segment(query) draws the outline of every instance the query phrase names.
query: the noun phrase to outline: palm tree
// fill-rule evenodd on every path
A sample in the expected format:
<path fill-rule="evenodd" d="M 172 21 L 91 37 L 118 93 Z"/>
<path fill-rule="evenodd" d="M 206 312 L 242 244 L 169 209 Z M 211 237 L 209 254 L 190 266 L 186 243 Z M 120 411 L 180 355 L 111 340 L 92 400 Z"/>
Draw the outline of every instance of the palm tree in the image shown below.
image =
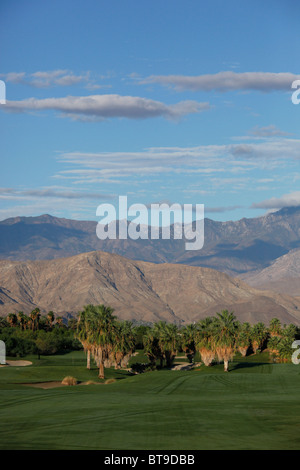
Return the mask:
<path fill-rule="evenodd" d="M 113 311 L 111 307 L 103 305 L 96 306 L 90 306 L 87 315 L 87 340 L 92 346 L 91 350 L 97 365 L 99 368 L 99 378 L 105 378 L 104 369 L 104 362 L 110 360 L 114 342 L 114 330 L 116 317 L 112 315 Z"/>
<path fill-rule="evenodd" d="M 53 321 L 54 323 L 55 316 L 53 312 L 54 311 L 49 311 L 47 315 L 47 329 L 50 330 L 52 329 Z"/>
<path fill-rule="evenodd" d="M 205 366 L 211 366 L 215 358 L 216 353 L 214 348 L 213 331 L 213 325 L 215 324 L 215 320 L 211 317 L 207 317 L 199 322 L 198 325 L 196 337 L 195 341 L 196 343 L 196 348 L 200 354 L 201 358 Z"/>
<path fill-rule="evenodd" d="M 25 328 L 26 321 L 24 313 L 21 311 L 19 311 L 17 315 L 18 321 L 22 332 Z"/>
<path fill-rule="evenodd" d="M 284 327 L 282 331 L 282 336 L 289 338 L 290 341 L 293 342 L 297 335 L 297 327 L 293 324 L 289 324 L 289 325 Z"/>
<path fill-rule="evenodd" d="M 296 337 L 297 331 L 297 326 L 291 324 L 287 326 L 285 325 L 280 331 L 281 334 L 271 335 L 271 337 L 268 341 L 268 349 L 272 355 L 274 360 L 281 362 L 290 362 L 293 353 L 292 346 L 293 341 Z"/>
<path fill-rule="evenodd" d="M 229 313 L 228 310 L 224 310 L 220 313 L 217 313 L 217 320 L 214 325 L 214 339 L 213 337 L 215 351 L 219 360 L 224 362 L 224 371 L 228 373 L 228 365 L 230 360 L 232 360 L 236 349 L 237 329 L 237 325 L 236 318 L 232 312 Z"/>
<path fill-rule="evenodd" d="M 159 345 L 159 340 L 157 336 L 157 332 L 152 328 L 150 328 L 143 337 L 144 352 L 150 362 L 152 369 L 155 368 L 156 362 L 159 358 L 160 361 L 162 366 L 163 357 L 162 352 Z"/>
<path fill-rule="evenodd" d="M 163 365 L 163 360 L 165 359 L 167 367 L 171 367 L 173 361 L 174 361 L 179 344 L 178 327 L 174 324 L 168 324 L 164 321 L 158 321 L 154 326 L 154 330 L 156 335 L 158 339 L 158 345 L 161 352 L 161 356 L 162 360 L 161 365 Z"/>
<path fill-rule="evenodd" d="M 279 319 L 277 318 L 272 318 L 269 324 L 269 331 L 271 336 L 280 336 L 281 334 L 281 323 Z"/>
<path fill-rule="evenodd" d="M 85 306 L 83 311 L 79 314 L 79 319 L 78 317 L 76 336 L 77 338 L 81 343 L 84 349 L 84 351 L 87 355 L 87 369 L 90 369 L 91 365 L 91 358 L 92 344 L 90 343 L 89 336 L 90 327 L 88 323 L 88 316 L 90 309 L 93 306 L 89 305 Z"/>
<path fill-rule="evenodd" d="M 268 341 L 267 345 L 269 353 L 270 353 L 272 358 L 275 360 L 277 359 L 278 355 L 279 344 L 281 339 L 279 336 L 271 336 L 271 337 Z"/>
<path fill-rule="evenodd" d="M 238 331 L 237 342 L 237 346 L 238 350 L 242 356 L 246 356 L 251 344 L 251 337 L 250 339 L 251 333 L 251 327 L 250 323 L 246 322 L 245 322 L 240 325 L 239 326 Z"/>
<path fill-rule="evenodd" d="M 11 313 L 7 316 L 7 320 L 10 326 L 13 327 L 17 326 L 18 322 L 17 315 L 13 313 Z"/>
<path fill-rule="evenodd" d="M 252 348 L 253 348 L 254 354 L 256 354 L 258 350 L 262 350 L 264 343 L 268 336 L 268 333 L 265 326 L 262 322 L 253 325 L 251 329 L 251 333 L 250 333 Z"/>
<path fill-rule="evenodd" d="M 277 355 L 281 363 L 282 362 L 290 362 L 293 354 L 292 343 L 288 337 L 285 336 L 279 340 L 278 349 Z"/>
<path fill-rule="evenodd" d="M 181 338 L 181 347 L 190 363 L 192 363 L 196 352 L 196 347 L 195 340 L 197 332 L 197 326 L 194 324 L 189 324 L 184 327 L 180 330 L 179 334 Z"/>
<path fill-rule="evenodd" d="M 114 345 L 112 353 L 115 363 L 115 368 L 118 369 L 127 367 L 128 362 L 134 351 L 135 345 L 135 337 L 132 328 L 132 322 L 125 321 L 123 322 L 119 322 L 115 324 L 113 334 L 114 332 Z"/>
<path fill-rule="evenodd" d="M 40 309 L 38 308 L 34 308 L 36 309 L 32 310 L 29 316 L 31 321 L 31 327 L 33 331 L 37 330 L 39 325 L 39 320 L 41 315 L 40 314 Z"/>

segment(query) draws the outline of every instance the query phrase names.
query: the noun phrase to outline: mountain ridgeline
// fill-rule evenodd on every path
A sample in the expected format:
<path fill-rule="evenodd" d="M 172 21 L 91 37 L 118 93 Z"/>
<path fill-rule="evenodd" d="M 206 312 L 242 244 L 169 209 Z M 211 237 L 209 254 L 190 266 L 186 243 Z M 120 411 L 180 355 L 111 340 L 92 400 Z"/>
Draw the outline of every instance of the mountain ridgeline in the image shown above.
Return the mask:
<path fill-rule="evenodd" d="M 155 263 L 171 263 L 212 268 L 234 276 L 263 269 L 269 266 L 278 258 L 295 249 L 300 248 L 300 207 L 288 208 L 261 217 L 236 221 L 219 222 L 206 218 L 204 224 L 204 245 L 202 249 L 197 251 L 185 251 L 185 239 L 174 239 L 174 225 L 170 230 L 171 235 L 170 240 L 157 239 L 133 240 L 129 239 L 123 240 L 100 240 L 96 234 L 97 221 L 79 221 L 60 218 L 44 215 L 36 217 L 19 217 L 7 219 L 0 222 L 0 258 L 14 260 L 45 260 L 73 256 L 81 253 L 99 250 L 120 255 L 133 260 L 140 260 Z"/>

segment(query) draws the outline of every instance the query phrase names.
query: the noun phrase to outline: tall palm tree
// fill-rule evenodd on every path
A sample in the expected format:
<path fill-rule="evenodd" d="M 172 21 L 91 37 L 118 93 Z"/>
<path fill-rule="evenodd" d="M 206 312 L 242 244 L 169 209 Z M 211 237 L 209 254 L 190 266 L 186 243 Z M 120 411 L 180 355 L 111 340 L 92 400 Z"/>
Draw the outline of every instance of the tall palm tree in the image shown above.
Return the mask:
<path fill-rule="evenodd" d="M 150 362 L 152 369 L 155 368 L 157 359 L 158 360 L 160 360 L 162 366 L 163 357 L 162 352 L 159 345 L 159 339 L 157 335 L 157 332 L 153 329 L 155 328 L 150 328 L 143 337 L 144 352 Z"/>
<path fill-rule="evenodd" d="M 208 317 L 199 322 L 198 325 L 195 342 L 196 342 L 196 348 L 200 354 L 201 358 L 205 366 L 211 366 L 215 358 L 216 353 L 215 351 L 213 335 L 214 331 L 213 327 L 215 323 L 215 319 Z"/>
<path fill-rule="evenodd" d="M 39 320 L 41 315 L 40 313 L 40 309 L 38 308 L 34 308 L 36 309 L 32 310 L 29 316 L 31 321 L 31 327 L 33 331 L 37 330 L 39 326 Z"/>
<path fill-rule="evenodd" d="M 114 335 L 114 342 L 112 354 L 115 364 L 115 368 L 118 369 L 127 367 L 128 362 L 134 351 L 135 345 L 135 337 L 132 328 L 132 322 L 126 321 L 122 322 L 116 322 L 113 333 Z"/>
<path fill-rule="evenodd" d="M 77 338 L 81 343 L 84 349 L 84 351 L 87 355 L 87 369 L 90 369 L 91 365 L 91 357 L 92 345 L 90 341 L 89 336 L 90 327 L 88 321 L 88 315 L 90 310 L 92 306 L 90 305 L 84 307 L 84 311 L 80 312 L 77 324 L 76 336 Z"/>
<path fill-rule="evenodd" d="M 224 371 L 228 373 L 228 365 L 230 360 L 232 360 L 236 349 L 237 330 L 238 328 L 236 318 L 232 312 L 228 312 L 228 310 L 224 310 L 220 313 L 217 313 L 217 320 L 214 325 L 214 346 L 217 356 L 219 360 L 224 362 Z"/>
<path fill-rule="evenodd" d="M 87 315 L 87 323 L 88 327 L 87 334 L 88 341 L 91 343 L 92 347 L 91 351 L 98 367 L 99 367 L 99 378 L 105 378 L 104 367 L 105 361 L 110 360 L 110 356 L 112 352 L 114 343 L 114 330 L 116 317 L 112 315 L 113 311 L 111 307 L 103 305 L 96 306 L 91 306 Z"/>
<path fill-rule="evenodd" d="M 166 366 L 171 367 L 173 361 L 174 361 L 179 345 L 178 327 L 174 324 L 168 324 L 164 321 L 160 321 L 154 324 L 154 329 L 155 333 L 158 339 L 158 344 L 161 354 L 162 359 L 166 361 Z M 163 365 L 163 362 L 160 364 Z"/>
<path fill-rule="evenodd" d="M 25 329 L 26 321 L 26 317 L 22 311 L 19 311 L 17 315 L 18 320 L 21 331 L 23 331 Z"/>

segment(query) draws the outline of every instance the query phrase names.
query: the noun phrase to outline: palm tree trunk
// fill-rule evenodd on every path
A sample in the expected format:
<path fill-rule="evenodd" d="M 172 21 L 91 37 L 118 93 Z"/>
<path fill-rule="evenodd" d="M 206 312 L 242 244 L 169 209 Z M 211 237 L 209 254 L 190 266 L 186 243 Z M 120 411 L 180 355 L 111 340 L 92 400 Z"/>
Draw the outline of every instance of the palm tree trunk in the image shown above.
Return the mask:
<path fill-rule="evenodd" d="M 87 350 L 87 369 L 91 370 L 90 369 L 91 367 L 90 365 L 91 351 L 89 350 Z"/>
<path fill-rule="evenodd" d="M 98 377 L 102 379 L 106 378 L 105 377 L 104 368 L 104 364 L 102 358 L 100 361 L 99 368 L 99 372 Z"/>
<path fill-rule="evenodd" d="M 227 372 L 228 372 L 228 360 L 225 360 L 224 358 L 224 371 Z"/>

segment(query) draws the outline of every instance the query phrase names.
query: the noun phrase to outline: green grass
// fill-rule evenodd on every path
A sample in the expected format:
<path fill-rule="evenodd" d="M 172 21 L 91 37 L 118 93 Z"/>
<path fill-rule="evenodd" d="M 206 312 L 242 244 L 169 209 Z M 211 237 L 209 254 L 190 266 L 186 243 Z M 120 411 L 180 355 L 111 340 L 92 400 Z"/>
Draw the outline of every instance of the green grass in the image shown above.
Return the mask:
<path fill-rule="evenodd" d="M 244 358 L 239 357 L 230 365 L 230 373 L 224 373 L 222 364 L 193 371 L 176 371 L 162 370 L 133 376 L 124 371 L 106 370 L 106 378 L 115 378 L 117 382 L 107 385 L 97 385 L 66 387 L 44 390 L 26 386 L 21 383 L 62 380 L 66 375 L 71 375 L 82 381 L 97 380 L 97 368 L 87 371 L 85 357 L 81 351 L 67 354 L 38 359 L 27 357 L 23 359 L 34 361 L 32 366 L 23 367 L 0 368 L 0 449 L 56 449 L 159 450 L 238 449 L 299 449 L 300 441 L 299 433 L 300 411 L 299 393 L 300 389 L 300 367 L 293 364 L 270 364 L 266 353 Z M 143 362 L 142 353 L 133 360 Z"/>

